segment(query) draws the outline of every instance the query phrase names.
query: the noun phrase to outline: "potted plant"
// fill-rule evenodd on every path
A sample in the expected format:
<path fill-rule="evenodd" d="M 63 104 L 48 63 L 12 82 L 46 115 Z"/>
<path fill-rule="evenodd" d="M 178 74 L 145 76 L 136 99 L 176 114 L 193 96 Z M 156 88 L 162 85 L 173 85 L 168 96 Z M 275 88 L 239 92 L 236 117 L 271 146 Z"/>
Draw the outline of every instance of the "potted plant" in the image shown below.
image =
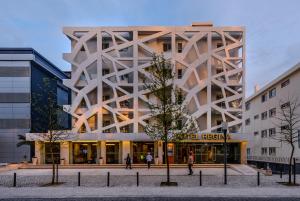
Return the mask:
<path fill-rule="evenodd" d="M 65 165 L 65 159 L 63 158 L 60 159 L 60 164 L 63 165 Z"/>
<path fill-rule="evenodd" d="M 38 161 L 37 157 L 33 156 L 35 157 L 32 157 L 32 163 L 33 165 L 37 165 L 37 161 Z"/>
<path fill-rule="evenodd" d="M 100 156 L 99 159 L 99 164 L 102 165 L 103 163 L 103 157 Z"/>

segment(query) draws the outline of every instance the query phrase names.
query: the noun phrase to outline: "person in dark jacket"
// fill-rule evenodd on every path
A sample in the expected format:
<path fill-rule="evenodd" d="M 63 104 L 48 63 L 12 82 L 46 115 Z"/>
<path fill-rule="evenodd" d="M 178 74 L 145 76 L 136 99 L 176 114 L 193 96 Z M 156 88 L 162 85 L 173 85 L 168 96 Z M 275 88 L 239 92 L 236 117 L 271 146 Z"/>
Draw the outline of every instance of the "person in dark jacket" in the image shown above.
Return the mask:
<path fill-rule="evenodd" d="M 192 167 L 194 163 L 194 160 L 193 153 L 194 152 L 190 151 L 188 159 L 188 164 L 189 174 L 187 175 L 192 175 L 193 173 Z"/>
<path fill-rule="evenodd" d="M 128 154 L 125 160 L 126 160 L 126 168 L 127 170 L 129 166 L 130 169 L 132 169 L 131 164 L 131 158 L 129 154 L 128 152 Z"/>

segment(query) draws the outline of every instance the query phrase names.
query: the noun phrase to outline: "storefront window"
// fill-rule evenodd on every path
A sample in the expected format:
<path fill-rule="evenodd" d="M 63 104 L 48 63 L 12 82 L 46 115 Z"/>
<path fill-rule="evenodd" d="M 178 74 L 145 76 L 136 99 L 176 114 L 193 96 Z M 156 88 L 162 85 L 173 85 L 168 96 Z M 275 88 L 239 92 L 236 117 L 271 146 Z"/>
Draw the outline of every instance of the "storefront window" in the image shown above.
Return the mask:
<path fill-rule="evenodd" d="M 60 143 L 53 143 L 52 147 L 54 160 L 55 163 L 59 163 L 60 161 Z M 51 164 L 52 162 L 51 145 L 50 143 L 45 143 L 45 163 L 47 164 Z"/>
<path fill-rule="evenodd" d="M 146 163 L 146 156 L 149 151 L 152 156 L 153 158 L 155 157 L 154 154 L 154 143 L 152 142 L 134 142 L 133 145 L 133 163 Z"/>
<path fill-rule="evenodd" d="M 118 164 L 119 162 L 119 143 L 117 142 L 107 142 L 106 145 L 106 163 L 109 164 Z"/>

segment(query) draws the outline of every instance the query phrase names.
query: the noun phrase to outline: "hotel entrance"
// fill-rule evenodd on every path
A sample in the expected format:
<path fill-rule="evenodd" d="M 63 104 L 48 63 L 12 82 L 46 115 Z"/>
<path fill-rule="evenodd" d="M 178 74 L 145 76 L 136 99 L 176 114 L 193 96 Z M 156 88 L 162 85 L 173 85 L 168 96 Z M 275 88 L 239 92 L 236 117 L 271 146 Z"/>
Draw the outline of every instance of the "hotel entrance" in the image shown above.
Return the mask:
<path fill-rule="evenodd" d="M 133 163 L 141 164 L 146 163 L 146 156 L 149 151 L 153 158 L 155 157 L 154 154 L 154 142 L 134 142 L 133 145 Z"/>
<path fill-rule="evenodd" d="M 73 163 L 76 164 L 94 164 L 96 163 L 97 153 L 97 144 L 95 143 L 73 143 Z"/>
<path fill-rule="evenodd" d="M 120 149 L 120 143 L 118 142 L 106 142 L 106 163 L 109 164 L 117 164 L 119 163 Z"/>
<path fill-rule="evenodd" d="M 174 163 L 182 164 L 186 164 L 187 162 L 190 151 L 192 151 L 194 156 L 195 163 L 199 163 L 197 164 L 204 163 L 223 163 L 224 161 L 224 150 L 223 143 L 180 143 L 180 142 L 175 144 L 175 154 Z M 227 159 L 228 163 L 240 163 L 240 147 L 239 143 L 228 143 L 227 148 Z"/>

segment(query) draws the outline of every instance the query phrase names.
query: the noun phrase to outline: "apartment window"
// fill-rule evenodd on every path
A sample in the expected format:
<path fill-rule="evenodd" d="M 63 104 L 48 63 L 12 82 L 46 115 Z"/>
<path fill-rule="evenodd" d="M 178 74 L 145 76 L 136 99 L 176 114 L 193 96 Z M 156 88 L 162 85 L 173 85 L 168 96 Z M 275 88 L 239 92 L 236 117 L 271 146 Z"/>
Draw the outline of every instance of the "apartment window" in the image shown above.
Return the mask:
<path fill-rule="evenodd" d="M 108 69 L 102 69 L 102 74 L 105 75 L 110 73 L 110 70 Z"/>
<path fill-rule="evenodd" d="M 183 46 L 182 43 L 178 43 L 178 53 L 182 53 Z"/>
<path fill-rule="evenodd" d="M 102 48 L 103 50 L 109 48 L 109 43 L 108 42 L 104 43 L 106 42 L 102 43 Z"/>
<path fill-rule="evenodd" d="M 163 51 L 166 52 L 171 50 L 171 43 L 163 43 Z"/>
<path fill-rule="evenodd" d="M 276 96 L 276 88 L 274 88 L 270 90 L 269 93 L 269 98 L 272 98 Z"/>
<path fill-rule="evenodd" d="M 255 121 L 256 120 L 259 119 L 259 115 L 258 114 L 254 116 Z"/>
<path fill-rule="evenodd" d="M 245 105 L 246 110 L 248 111 L 250 108 L 250 102 L 247 102 Z"/>
<path fill-rule="evenodd" d="M 250 125 L 250 119 L 249 118 L 245 120 L 245 124 L 248 125 Z"/>
<path fill-rule="evenodd" d="M 267 111 L 263 112 L 261 115 L 261 119 L 263 120 L 267 119 Z"/>
<path fill-rule="evenodd" d="M 182 69 L 178 69 L 177 71 L 177 75 L 178 79 L 181 79 L 182 77 Z"/>
<path fill-rule="evenodd" d="M 260 132 L 256 131 L 254 132 L 254 136 L 257 136 L 259 133 Z"/>
<path fill-rule="evenodd" d="M 281 88 L 283 88 L 287 86 L 288 84 L 289 86 L 290 80 L 288 79 L 286 80 L 285 81 L 281 83 Z"/>
<path fill-rule="evenodd" d="M 267 101 L 267 94 L 263 94 L 261 97 L 261 101 L 263 102 Z"/>
<path fill-rule="evenodd" d="M 276 156 L 276 148 L 274 147 L 269 147 L 269 156 Z"/>
<path fill-rule="evenodd" d="M 274 128 L 270 128 L 269 131 L 269 137 L 274 137 L 276 134 L 276 129 Z"/>
<path fill-rule="evenodd" d="M 265 147 L 261 148 L 261 155 L 267 155 L 267 149 L 268 148 Z"/>
<path fill-rule="evenodd" d="M 262 130 L 261 133 L 261 138 L 267 138 L 267 130 Z"/>
<path fill-rule="evenodd" d="M 281 105 L 281 109 L 285 109 L 289 107 L 290 106 L 290 102 L 287 102 Z"/>
<path fill-rule="evenodd" d="M 276 116 L 276 108 L 273 108 L 269 110 L 269 117 L 273 117 Z"/>

